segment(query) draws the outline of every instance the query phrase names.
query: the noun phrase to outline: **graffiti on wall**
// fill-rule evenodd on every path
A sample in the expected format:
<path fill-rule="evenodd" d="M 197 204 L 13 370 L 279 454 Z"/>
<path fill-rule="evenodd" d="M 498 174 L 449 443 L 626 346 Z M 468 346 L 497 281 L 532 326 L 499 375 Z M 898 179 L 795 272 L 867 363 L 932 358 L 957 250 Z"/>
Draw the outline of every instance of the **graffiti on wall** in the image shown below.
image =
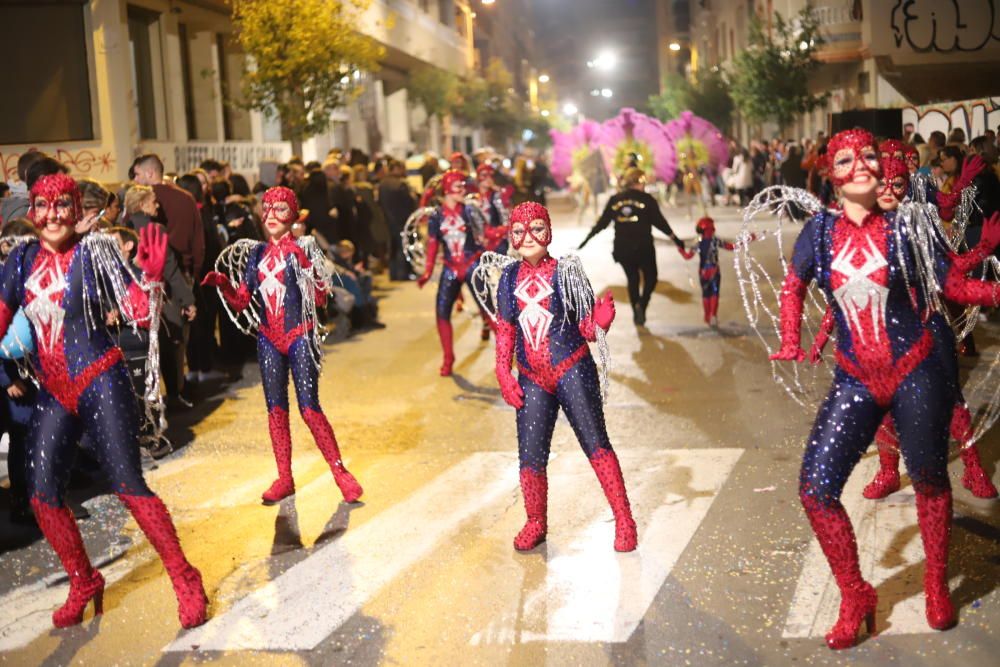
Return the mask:
<path fill-rule="evenodd" d="M 1000 2 L 996 0 L 896 0 L 891 16 L 891 25 L 896 48 L 906 47 L 918 53 L 937 52 L 945 53 L 978 51 L 990 46 L 998 46 L 990 42 L 1000 41 Z"/>
<path fill-rule="evenodd" d="M 952 129 L 961 128 L 968 139 L 982 135 L 986 129 L 997 129 L 1000 124 L 1000 97 L 994 97 L 958 102 L 906 107 L 902 113 L 902 124 L 912 123 L 917 131 L 926 140 L 933 131 L 941 131 L 947 136 Z"/>
<path fill-rule="evenodd" d="M 79 177 L 106 175 L 113 171 L 115 162 L 110 152 L 95 152 L 88 149 L 73 151 L 60 149 L 53 151 L 48 151 L 53 157 L 67 166 L 72 174 Z M 23 152 L 0 152 L 0 167 L 4 181 L 10 180 L 16 177 L 17 162 Z"/>

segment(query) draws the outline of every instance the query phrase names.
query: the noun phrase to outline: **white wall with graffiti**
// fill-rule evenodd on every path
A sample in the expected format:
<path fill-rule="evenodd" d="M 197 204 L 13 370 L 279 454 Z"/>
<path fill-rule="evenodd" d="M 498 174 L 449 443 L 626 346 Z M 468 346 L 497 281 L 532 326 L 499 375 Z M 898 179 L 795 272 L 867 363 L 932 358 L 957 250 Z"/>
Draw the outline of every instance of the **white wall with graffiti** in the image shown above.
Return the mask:
<path fill-rule="evenodd" d="M 997 130 L 1000 125 L 1000 96 L 980 99 L 907 107 L 902 111 L 902 124 L 913 123 L 917 131 L 926 140 L 933 131 L 941 131 L 947 135 L 953 128 L 962 128 L 968 140 L 981 135 L 987 129 Z"/>

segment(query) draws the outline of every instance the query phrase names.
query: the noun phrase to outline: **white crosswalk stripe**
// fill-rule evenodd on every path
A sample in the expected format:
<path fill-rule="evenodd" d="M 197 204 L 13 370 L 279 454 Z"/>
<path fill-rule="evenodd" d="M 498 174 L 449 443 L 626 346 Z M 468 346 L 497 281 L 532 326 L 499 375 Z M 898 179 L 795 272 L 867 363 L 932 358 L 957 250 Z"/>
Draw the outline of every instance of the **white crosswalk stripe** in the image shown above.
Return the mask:
<path fill-rule="evenodd" d="M 910 634 L 935 632 L 928 627 L 924 614 L 924 600 L 922 584 L 924 554 L 917 524 L 914 495 L 908 487 L 880 501 L 867 500 L 862 495 L 862 490 L 878 469 L 878 456 L 869 456 L 858 465 L 846 485 L 841 499 L 854 525 L 858 542 L 860 566 L 863 576 L 878 589 L 879 597 L 878 621 L 880 634 Z M 826 560 L 816 540 L 811 539 L 805 563 L 800 575 L 783 633 L 784 638 L 822 637 L 837 620 L 840 596 Z M 955 578 L 950 583 L 952 589 L 959 585 L 961 578 Z"/>
<path fill-rule="evenodd" d="M 580 488 L 582 493 L 566 495 L 571 499 L 565 507 L 550 507 L 550 538 L 547 545 L 546 579 L 536 590 L 526 591 L 523 607 L 500 612 L 490 626 L 470 637 L 473 645 L 535 641 L 624 642 L 630 638 L 707 513 L 718 492 L 743 452 L 738 449 L 702 449 L 698 450 L 666 450 L 645 454 L 627 453 L 620 456 L 639 530 L 639 546 L 636 552 L 618 555 L 611 548 L 613 531 L 608 522 L 609 512 L 585 462 L 566 460 L 561 467 L 550 466 L 550 495 L 554 500 L 570 488 Z M 575 538 L 565 535 L 571 527 Z"/>
<path fill-rule="evenodd" d="M 231 609 L 202 627 L 187 633 L 167 647 L 167 651 L 216 650 L 309 650 L 316 646 L 359 610 L 361 606 L 399 574 L 432 551 L 437 543 L 484 507 L 511 493 L 517 487 L 518 471 L 515 456 L 505 453 L 476 453 L 449 469 L 406 499 L 324 547 L 265 586 L 237 602 Z"/>

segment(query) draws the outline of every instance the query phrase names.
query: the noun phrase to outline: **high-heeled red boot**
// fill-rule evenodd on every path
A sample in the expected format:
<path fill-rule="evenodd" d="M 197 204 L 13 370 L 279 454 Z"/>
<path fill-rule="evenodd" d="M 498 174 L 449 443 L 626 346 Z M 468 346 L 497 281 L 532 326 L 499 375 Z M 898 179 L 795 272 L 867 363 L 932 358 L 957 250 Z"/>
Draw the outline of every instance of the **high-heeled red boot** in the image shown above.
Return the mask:
<path fill-rule="evenodd" d="M 443 354 L 443 358 L 442 365 L 440 369 L 440 376 L 445 377 L 452 375 L 452 370 L 455 358 L 453 347 L 453 329 L 450 321 L 445 319 L 437 319 L 437 327 Z"/>
<path fill-rule="evenodd" d="M 345 502 L 350 503 L 356 502 L 363 493 L 362 487 L 344 465 L 342 459 L 333 429 L 323 412 L 307 408 L 302 411 L 303 418 L 311 432 L 322 454 L 330 467 L 336 483 L 342 494 Z"/>
<path fill-rule="evenodd" d="M 952 513 L 952 494 L 949 490 L 932 494 L 917 492 L 916 499 L 918 520 L 926 558 L 926 567 L 924 580 L 926 617 L 930 627 L 937 630 L 945 630 L 955 626 L 957 622 L 956 613 L 950 597 L 947 574 L 948 553 Z"/>
<path fill-rule="evenodd" d="M 876 440 L 880 465 L 879 469 L 872 481 L 863 489 L 863 497 L 870 499 L 883 499 L 900 489 L 899 459 L 898 441 L 892 423 L 883 421 L 876 434 Z"/>
<path fill-rule="evenodd" d="M 996 498 L 998 494 L 997 488 L 983 469 L 977 447 L 973 444 L 968 444 L 972 438 L 973 434 L 971 413 L 964 403 L 955 405 L 950 426 L 951 437 L 958 442 L 960 447 L 960 457 L 964 465 L 962 484 L 967 489 L 976 497 L 985 499 Z"/>
<path fill-rule="evenodd" d="M 272 447 L 278 471 L 278 477 L 262 495 L 262 502 L 266 505 L 272 505 L 295 493 L 295 489 L 291 465 L 291 454 L 292 448 L 289 417 L 288 411 L 278 406 L 269 411 L 268 417 L 270 434 Z"/>
<path fill-rule="evenodd" d="M 172 519 L 166 507 L 157 496 L 136 496 L 119 494 L 118 497 L 130 512 L 145 535 L 160 557 L 171 580 L 178 603 L 178 617 L 183 628 L 190 628 L 203 624 L 207 619 L 207 599 L 199 571 L 188 562 L 180 545 Z"/>
<path fill-rule="evenodd" d="M 989 499 L 998 497 L 998 490 L 983 468 L 981 462 L 977 447 L 973 444 L 961 449 L 960 457 L 965 467 L 962 482 L 963 486 L 971 492 L 977 498 Z"/>
<path fill-rule="evenodd" d="M 837 501 L 829 505 L 825 505 L 806 493 L 801 493 L 800 498 L 815 535 L 828 561 L 842 596 L 837 622 L 826 636 L 827 646 L 836 650 L 848 648 L 855 645 L 860 627 L 863 621 L 870 636 L 876 634 L 875 611 L 877 607 L 877 594 L 874 588 L 863 579 L 860 571 L 856 541 L 850 520 L 842 505 Z"/>
<path fill-rule="evenodd" d="M 520 472 L 520 482 L 527 519 L 525 524 L 514 540 L 514 549 L 520 551 L 528 551 L 545 541 L 547 530 L 547 476 L 545 472 L 536 472 L 525 466 Z"/>
<path fill-rule="evenodd" d="M 90 601 L 94 600 L 95 616 L 103 614 L 103 597 L 105 582 L 100 572 L 93 568 L 87 554 L 77 525 L 72 513 L 68 508 L 51 506 L 36 498 L 32 498 L 30 503 L 38 525 L 44 535 L 56 553 L 69 577 L 70 591 L 66 602 L 52 614 L 52 622 L 55 627 L 62 628 L 82 623 L 83 614 Z"/>
<path fill-rule="evenodd" d="M 617 456 L 612 449 L 598 448 L 594 455 L 590 458 L 590 462 L 596 474 L 612 510 L 615 520 L 615 538 L 614 547 L 617 552 L 632 552 L 637 547 L 637 534 L 636 525 L 633 519 L 622 474 Z"/>

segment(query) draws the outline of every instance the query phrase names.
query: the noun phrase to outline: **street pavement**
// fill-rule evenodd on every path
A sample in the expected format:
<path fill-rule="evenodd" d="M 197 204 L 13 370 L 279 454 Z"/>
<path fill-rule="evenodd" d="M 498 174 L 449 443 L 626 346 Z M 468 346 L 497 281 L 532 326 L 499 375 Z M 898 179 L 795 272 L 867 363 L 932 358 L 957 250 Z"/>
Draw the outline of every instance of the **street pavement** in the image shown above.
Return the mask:
<path fill-rule="evenodd" d="M 482 342 L 470 306 L 455 316 L 457 361 L 454 378 L 437 377 L 440 355 L 433 315 L 433 282 L 422 291 L 413 284 L 383 284 L 381 315 L 388 327 L 333 344 L 327 349 L 320 393 L 348 465 L 365 487 L 364 503 L 343 505 L 326 466 L 293 408 L 292 428 L 297 495 L 278 506 L 263 507 L 258 498 L 274 476 L 262 392 L 250 370 L 246 381 L 198 407 L 208 416 L 185 429 L 189 443 L 147 476 L 172 511 L 190 560 L 201 569 L 211 602 L 211 620 L 200 629 L 180 631 L 170 582 L 154 552 L 114 499 L 103 495 L 85 502 L 93 517 L 80 523 L 90 552 L 108 579 L 104 616 L 67 630 L 52 630 L 49 614 L 66 597 L 66 580 L 47 544 L 4 523 L 0 575 L 0 662 L 13 665 L 174 665 L 202 663 L 233 665 L 753 665 L 832 664 L 995 665 L 1000 614 L 1000 515 L 996 501 L 977 500 L 960 486 L 960 463 L 952 460 L 955 512 L 950 577 L 961 625 L 943 634 L 929 630 L 923 618 L 923 559 L 910 484 L 884 501 L 866 501 L 859 492 L 878 466 L 873 449 L 864 458 L 845 489 L 844 502 L 857 524 L 864 574 L 878 585 L 880 635 L 841 655 L 827 650 L 822 637 L 836 617 L 838 594 L 797 500 L 798 465 L 812 416 L 775 385 L 763 345 L 747 326 L 729 252 L 723 255 L 720 328 L 703 325 L 695 261 L 685 262 L 661 236 L 657 245 L 660 279 L 645 329 L 632 325 L 621 269 L 610 259 L 610 229 L 580 252 L 596 290 L 612 289 L 619 314 L 608 336 L 612 357 L 607 426 L 623 467 L 639 531 L 639 550 L 626 555 L 613 552 L 613 519 L 592 471 L 563 417 L 556 428 L 550 462 L 549 540 L 531 554 L 514 553 L 511 543 L 524 518 L 518 486 L 514 413 L 500 398 L 493 374 L 493 344 Z M 587 229 L 559 202 L 553 255 L 573 249 Z M 713 209 L 721 237 L 735 238 L 740 223 L 736 209 Z M 985 359 L 997 350 L 1000 329 L 988 323 L 977 331 Z M 665 210 L 681 237 L 693 238 L 695 228 L 687 210 Z M 1000 443 L 994 432 L 981 445 L 987 470 L 996 471 Z"/>

